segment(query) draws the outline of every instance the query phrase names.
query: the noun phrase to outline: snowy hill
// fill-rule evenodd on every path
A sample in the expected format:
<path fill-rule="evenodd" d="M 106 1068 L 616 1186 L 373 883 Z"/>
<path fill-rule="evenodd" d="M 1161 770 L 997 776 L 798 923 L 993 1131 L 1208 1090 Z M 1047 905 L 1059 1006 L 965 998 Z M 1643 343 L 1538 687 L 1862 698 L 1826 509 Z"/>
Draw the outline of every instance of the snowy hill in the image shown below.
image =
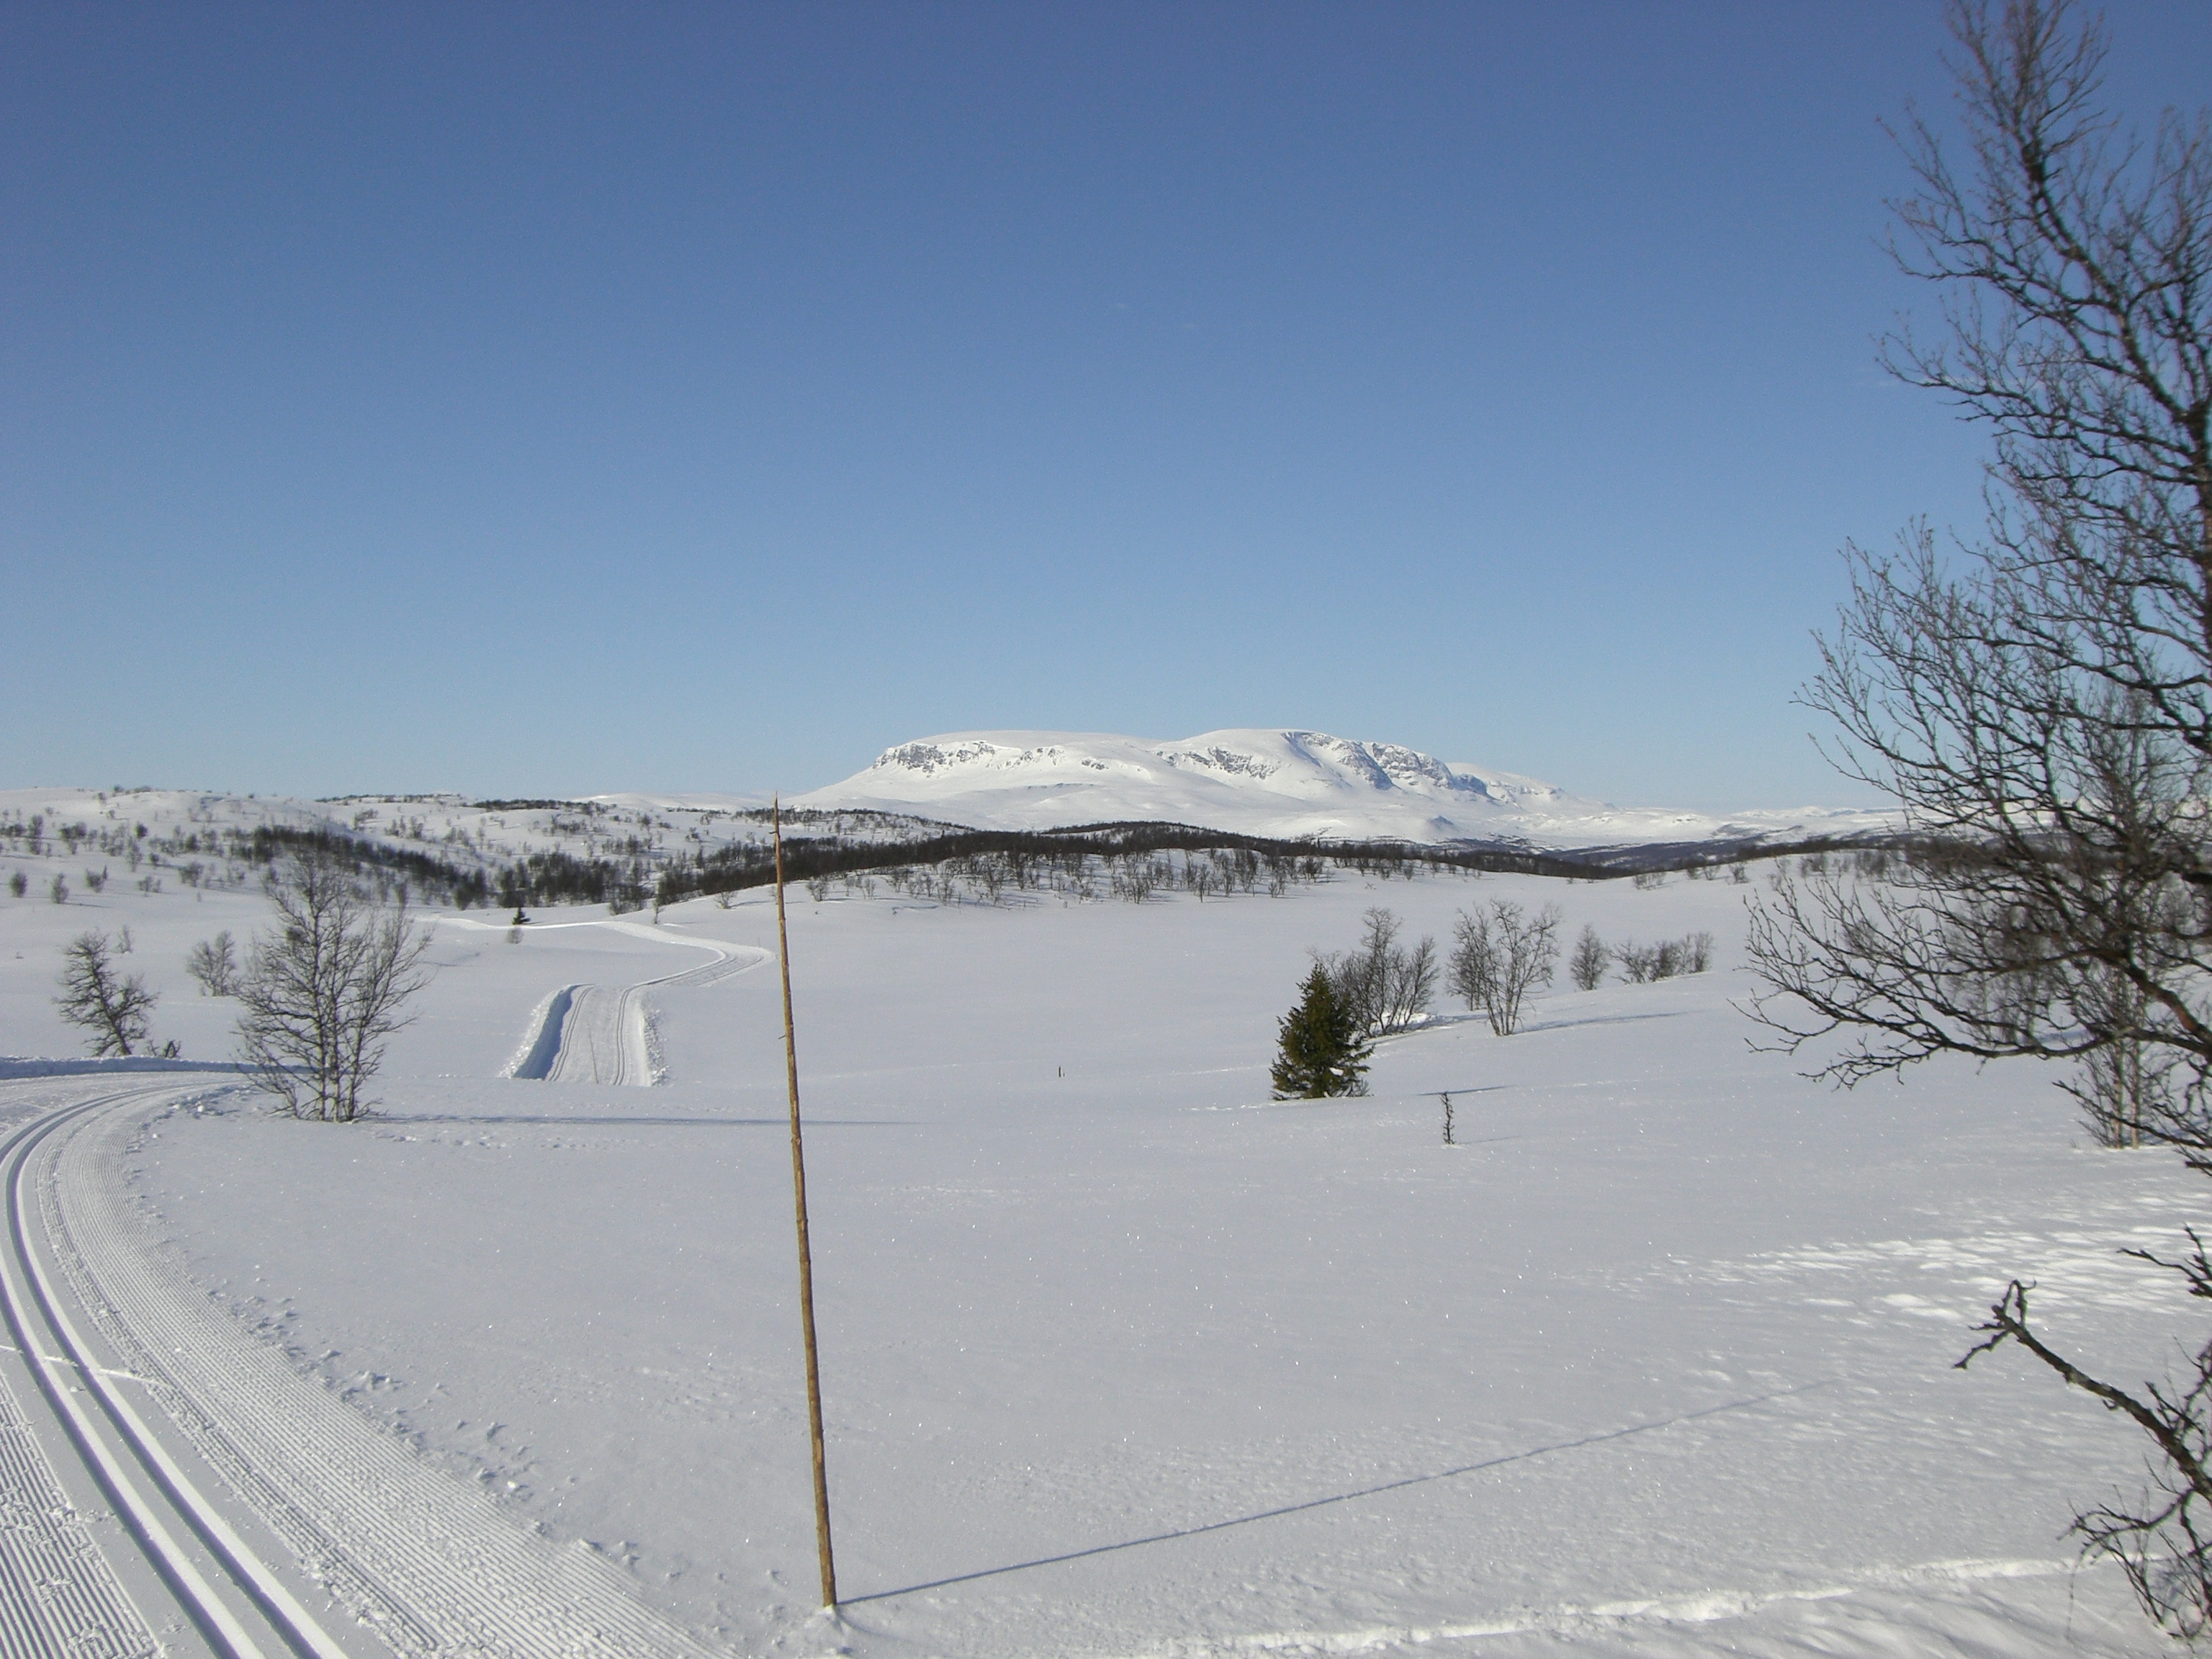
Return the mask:
<path fill-rule="evenodd" d="M 540 872 L 527 892 L 532 902 L 614 902 L 638 908 L 672 871 L 716 860 L 765 863 L 771 830 L 767 805 L 753 798 L 723 794 L 607 794 L 576 799 L 478 800 L 458 794 L 355 795 L 323 800 L 161 789 L 37 788 L 0 791 L 0 872 L 46 891 L 57 877 L 71 890 L 101 891 L 111 879 L 149 893 L 178 886 L 203 891 L 258 886 L 272 855 L 303 836 L 335 836 L 420 900 L 437 903 L 488 903 L 508 870 L 533 864 Z M 840 843 L 911 841 L 944 830 L 906 817 L 786 811 L 787 842 L 830 836 Z"/>
<path fill-rule="evenodd" d="M 1170 821 L 1273 837 L 1505 842 L 1553 848 L 1845 835 L 1884 830 L 1888 820 L 1876 812 L 1818 808 L 1725 815 L 1614 806 L 1526 777 L 1469 763 L 1448 763 L 1407 747 L 1297 730 L 1228 729 L 1167 742 L 1099 733 L 978 731 L 922 738 L 888 750 L 864 771 L 796 799 L 803 806 L 909 813 L 988 829 L 1039 829 L 1115 821 Z"/>

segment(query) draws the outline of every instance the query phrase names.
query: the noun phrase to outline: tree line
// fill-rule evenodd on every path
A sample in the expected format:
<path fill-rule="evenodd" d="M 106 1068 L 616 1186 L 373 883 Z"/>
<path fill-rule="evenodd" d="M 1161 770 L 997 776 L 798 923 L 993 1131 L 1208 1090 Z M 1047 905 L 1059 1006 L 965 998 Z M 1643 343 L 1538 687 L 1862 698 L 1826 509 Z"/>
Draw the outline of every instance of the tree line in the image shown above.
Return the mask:
<path fill-rule="evenodd" d="M 1515 901 L 1498 897 L 1456 913 L 1451 950 L 1441 957 L 1434 936 L 1406 940 L 1401 920 L 1385 906 L 1366 910 L 1359 945 L 1341 952 L 1315 952 L 1297 1006 L 1279 1022 L 1279 1047 L 1271 1078 L 1278 1098 L 1318 1098 L 1365 1094 L 1364 1075 L 1374 1040 L 1413 1029 L 1428 1019 L 1439 988 L 1463 1000 L 1469 1012 L 1482 1011 L 1494 1035 L 1509 1037 L 1520 1029 L 1524 1001 L 1535 988 L 1552 984 L 1558 963 L 1562 911 L 1552 903 L 1532 911 Z M 1714 939 L 1704 931 L 1654 945 L 1607 945 L 1592 927 L 1584 927 L 1570 957 L 1570 975 L 1579 991 L 1595 990 L 1616 961 L 1626 982 L 1638 984 L 1708 969 Z"/>

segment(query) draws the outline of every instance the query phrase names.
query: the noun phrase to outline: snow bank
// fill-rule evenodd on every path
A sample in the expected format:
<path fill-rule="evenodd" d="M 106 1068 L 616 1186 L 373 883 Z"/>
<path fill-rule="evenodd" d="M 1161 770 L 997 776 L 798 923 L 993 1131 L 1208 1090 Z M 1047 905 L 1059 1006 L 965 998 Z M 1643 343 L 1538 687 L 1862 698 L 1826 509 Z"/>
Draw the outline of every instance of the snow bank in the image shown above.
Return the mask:
<path fill-rule="evenodd" d="M 240 1068 L 230 1061 L 203 1061 L 158 1056 L 90 1058 L 52 1058 L 0 1056 L 0 1080 L 85 1075 L 183 1072 L 213 1072 L 236 1073 Z"/>

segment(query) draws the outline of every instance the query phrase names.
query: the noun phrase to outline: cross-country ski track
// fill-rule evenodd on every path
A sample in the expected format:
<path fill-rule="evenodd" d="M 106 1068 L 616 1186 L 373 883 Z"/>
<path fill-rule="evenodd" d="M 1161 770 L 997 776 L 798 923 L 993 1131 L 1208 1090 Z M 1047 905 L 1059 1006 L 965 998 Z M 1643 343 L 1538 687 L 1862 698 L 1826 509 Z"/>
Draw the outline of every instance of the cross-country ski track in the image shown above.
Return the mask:
<path fill-rule="evenodd" d="M 659 927 L 621 921 L 530 925 L 536 933 L 569 927 L 605 927 L 663 944 L 709 951 L 714 960 L 700 966 L 642 981 L 613 991 L 592 984 L 566 984 L 552 993 L 533 1012 L 531 1026 L 504 1074 L 518 1079 L 648 1086 L 660 1076 L 645 1001 L 646 993 L 658 987 L 698 987 L 748 970 L 772 959 L 769 952 L 754 947 L 720 945 L 678 936 Z M 482 930 L 493 925 L 462 920 L 447 924 Z"/>
<path fill-rule="evenodd" d="M 0 1170 L 9 1214 L 0 1275 L 8 1336 L 0 1369 L 0 1659 L 211 1654 L 230 1659 L 365 1659 L 365 1656 L 702 1656 L 714 1651 L 635 1599 L 618 1567 L 581 1546 L 559 1547 L 501 1513 L 484 1493 L 430 1465 L 240 1325 L 144 1227 L 121 1176 L 125 1150 L 160 1120 L 239 1087 L 204 1073 L 192 1079 L 89 1073 L 0 1084 Z M 767 952 L 678 939 L 655 928 L 615 923 L 617 929 L 710 951 L 711 963 L 621 988 L 566 986 L 540 1006 L 532 1036 L 510 1076 L 648 1085 L 656 1073 L 642 996 L 654 985 L 702 984 L 758 965 Z"/>

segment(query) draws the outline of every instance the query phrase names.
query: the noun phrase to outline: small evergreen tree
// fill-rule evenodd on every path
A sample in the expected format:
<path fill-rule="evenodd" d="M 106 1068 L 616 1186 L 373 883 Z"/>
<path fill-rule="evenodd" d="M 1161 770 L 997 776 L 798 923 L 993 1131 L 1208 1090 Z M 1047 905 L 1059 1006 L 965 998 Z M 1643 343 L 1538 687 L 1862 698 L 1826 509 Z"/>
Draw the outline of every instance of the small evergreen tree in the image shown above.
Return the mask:
<path fill-rule="evenodd" d="M 1360 1030 L 1353 1012 L 1340 1001 L 1326 966 L 1317 962 L 1304 981 L 1300 1004 L 1279 1021 L 1279 1054 L 1271 1073 L 1276 1099 L 1318 1098 L 1364 1094 L 1367 1091 L 1364 1077 L 1371 1046 Z"/>

